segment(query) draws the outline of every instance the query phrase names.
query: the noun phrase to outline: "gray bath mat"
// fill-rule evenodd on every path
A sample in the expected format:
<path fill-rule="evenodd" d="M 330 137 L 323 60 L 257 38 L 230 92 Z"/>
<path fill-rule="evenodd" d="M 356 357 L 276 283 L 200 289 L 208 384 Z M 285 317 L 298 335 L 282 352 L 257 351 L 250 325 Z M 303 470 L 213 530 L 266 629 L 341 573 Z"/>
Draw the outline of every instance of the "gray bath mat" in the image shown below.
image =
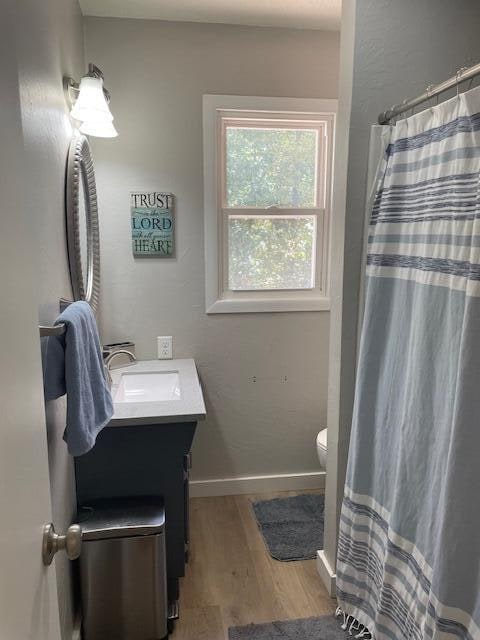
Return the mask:
<path fill-rule="evenodd" d="M 265 624 L 253 624 L 245 626 L 229 628 L 228 633 L 229 640 L 346 640 L 351 637 L 347 632 L 341 629 L 340 622 L 333 616 L 325 616 L 294 620 L 282 621 L 278 621 Z"/>
<path fill-rule="evenodd" d="M 324 496 L 319 494 L 305 494 L 296 496 L 255 502 L 252 506 L 259 526 L 270 554 L 273 558 L 282 561 L 306 560 L 315 558 L 318 550 L 323 548 L 324 513 Z"/>

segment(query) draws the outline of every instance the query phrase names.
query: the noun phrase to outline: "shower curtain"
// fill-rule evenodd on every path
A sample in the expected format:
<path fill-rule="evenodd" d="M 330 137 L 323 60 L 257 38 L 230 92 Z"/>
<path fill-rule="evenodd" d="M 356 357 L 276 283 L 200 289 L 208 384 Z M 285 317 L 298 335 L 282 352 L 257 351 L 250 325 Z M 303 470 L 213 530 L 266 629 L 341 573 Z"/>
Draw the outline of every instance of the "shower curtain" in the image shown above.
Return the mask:
<path fill-rule="evenodd" d="M 377 640 L 480 639 L 480 163 L 480 89 L 476 89 L 383 129 L 383 156 L 376 176 L 368 239 L 364 317 L 360 345 L 350 451 L 340 526 L 337 567 L 337 596 L 348 626 L 357 637 L 368 637 L 368 631 Z"/>

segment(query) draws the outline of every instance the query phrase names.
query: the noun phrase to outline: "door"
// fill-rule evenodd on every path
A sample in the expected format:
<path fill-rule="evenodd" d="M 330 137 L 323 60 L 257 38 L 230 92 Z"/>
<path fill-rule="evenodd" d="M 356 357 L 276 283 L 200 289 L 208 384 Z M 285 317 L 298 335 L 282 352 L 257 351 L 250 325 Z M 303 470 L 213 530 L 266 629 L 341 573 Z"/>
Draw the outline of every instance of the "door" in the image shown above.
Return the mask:
<path fill-rule="evenodd" d="M 35 255 L 38 250 L 29 223 L 36 213 L 28 185 L 23 147 L 13 14 L 14 0 L 6 0 L 2 5 L 2 18 L 0 22 L 0 133 L 0 339 L 0 640 L 60 640 L 57 593 L 54 565 L 43 567 L 41 553 L 43 524 L 51 521 L 51 508 L 38 327 L 38 313 L 35 286 Z"/>

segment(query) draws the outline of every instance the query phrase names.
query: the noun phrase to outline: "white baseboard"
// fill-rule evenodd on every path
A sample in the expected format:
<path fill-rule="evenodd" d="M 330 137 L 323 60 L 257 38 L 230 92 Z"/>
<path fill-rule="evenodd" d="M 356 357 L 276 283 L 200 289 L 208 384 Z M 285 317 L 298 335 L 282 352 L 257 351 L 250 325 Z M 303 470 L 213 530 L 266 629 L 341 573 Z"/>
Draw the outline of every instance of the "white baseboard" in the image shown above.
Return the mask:
<path fill-rule="evenodd" d="M 82 631 L 81 633 L 82 618 L 80 613 L 78 613 L 75 617 L 72 632 L 72 640 L 82 640 Z"/>
<path fill-rule="evenodd" d="M 194 480 L 189 483 L 191 497 L 205 497 L 235 495 L 280 491 L 292 491 L 308 489 L 321 489 L 325 488 L 325 471 L 313 472 L 291 474 L 285 474 L 258 476 L 250 476 L 204 480 Z"/>
<path fill-rule="evenodd" d="M 322 581 L 325 586 L 330 597 L 334 598 L 336 595 L 336 575 L 332 569 L 329 563 L 323 550 L 319 550 L 317 553 L 317 558 L 316 562 L 317 566 L 317 570 L 320 576 Z"/>

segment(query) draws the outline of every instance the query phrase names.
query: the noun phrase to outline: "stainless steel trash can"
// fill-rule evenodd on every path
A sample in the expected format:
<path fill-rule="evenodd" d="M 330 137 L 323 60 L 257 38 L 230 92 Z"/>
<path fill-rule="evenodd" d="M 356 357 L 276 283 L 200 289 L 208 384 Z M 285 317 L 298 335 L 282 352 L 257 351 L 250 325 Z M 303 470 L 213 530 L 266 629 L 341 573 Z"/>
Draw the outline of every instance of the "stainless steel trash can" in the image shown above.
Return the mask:
<path fill-rule="evenodd" d="M 160 498 L 120 498 L 96 501 L 79 509 L 78 519 L 83 531 L 83 544 L 80 560 L 80 574 L 84 640 L 154 640 L 167 638 L 167 599 L 165 545 L 165 512 L 163 502 Z"/>

